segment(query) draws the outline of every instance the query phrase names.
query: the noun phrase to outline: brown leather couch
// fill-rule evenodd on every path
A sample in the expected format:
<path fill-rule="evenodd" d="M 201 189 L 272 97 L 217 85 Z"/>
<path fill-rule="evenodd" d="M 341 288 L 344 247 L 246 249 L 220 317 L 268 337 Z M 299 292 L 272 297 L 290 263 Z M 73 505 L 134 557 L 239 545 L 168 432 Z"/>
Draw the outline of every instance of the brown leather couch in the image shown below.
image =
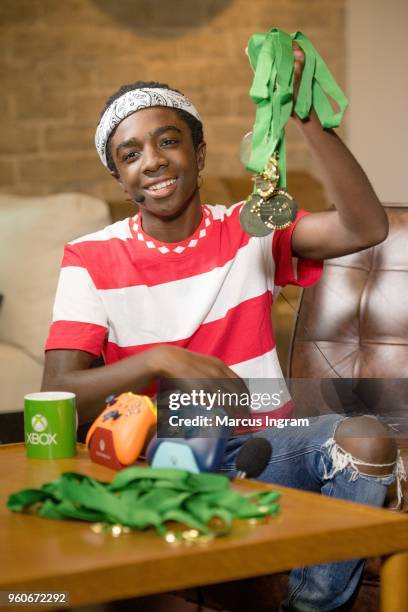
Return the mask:
<path fill-rule="evenodd" d="M 389 235 L 382 244 L 351 255 L 325 261 L 323 277 L 316 285 L 302 292 L 293 331 L 288 364 L 288 375 L 291 382 L 291 392 L 299 414 L 335 412 L 376 414 L 393 429 L 408 472 L 408 261 L 408 206 L 390 206 L 385 207 L 390 223 Z M 306 384 L 312 390 L 307 395 L 303 392 Z"/>
<path fill-rule="evenodd" d="M 375 412 L 399 430 L 397 439 L 408 472 L 408 432 L 408 404 L 408 376 L 408 206 L 386 206 L 390 224 L 389 236 L 382 244 L 355 254 L 327 261 L 319 283 L 301 293 L 289 353 L 288 374 L 291 380 L 291 391 L 299 414 L 307 415 L 330 412 Z M 276 611 L 284 594 L 287 578 L 283 574 L 200 588 L 201 603 L 215 609 L 234 610 Z M 361 586 L 353 603 L 347 608 L 355 612 L 376 612 L 379 608 L 379 569 L 381 560 L 377 558 L 367 562 Z M 395 503 L 395 490 L 388 501 L 389 505 Z M 352 384 L 351 380 L 361 379 L 359 385 Z"/>
<path fill-rule="evenodd" d="M 291 344 L 288 373 L 292 379 L 306 378 L 315 380 L 312 406 L 304 401 L 305 393 L 300 394 L 302 385 L 293 384 L 291 391 L 299 412 L 313 412 L 318 405 L 321 412 L 339 411 L 347 409 L 375 413 L 389 423 L 396 432 L 397 442 L 408 473 L 408 237 L 408 207 L 399 205 L 386 207 L 390 225 L 389 234 L 385 242 L 377 246 L 345 257 L 329 260 L 325 264 L 324 275 L 316 286 L 302 292 Z M 370 559 L 366 565 L 363 581 L 352 612 L 367 611 L 374 612 L 379 609 L 379 559 Z M 403 510 L 407 511 L 408 499 L 406 481 L 403 485 L 404 501 Z M 351 391 L 351 379 L 361 381 L 355 395 Z M 395 506 L 395 490 L 387 505 Z M 338 381 L 338 375 L 350 382 Z M 325 384 L 321 379 L 332 379 Z"/>

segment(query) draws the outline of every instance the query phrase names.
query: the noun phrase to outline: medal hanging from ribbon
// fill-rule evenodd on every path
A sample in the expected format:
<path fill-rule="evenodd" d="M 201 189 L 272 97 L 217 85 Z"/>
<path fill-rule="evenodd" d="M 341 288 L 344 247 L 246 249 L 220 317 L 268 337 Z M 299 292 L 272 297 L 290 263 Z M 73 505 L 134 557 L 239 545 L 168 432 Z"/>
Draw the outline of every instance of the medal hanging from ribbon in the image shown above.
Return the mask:
<path fill-rule="evenodd" d="M 240 219 L 241 225 L 248 234 L 259 237 L 267 235 L 275 229 L 288 228 L 297 216 L 297 203 L 286 189 L 286 168 L 285 127 L 293 111 L 302 120 L 307 119 L 313 109 L 323 128 L 339 127 L 348 103 L 346 97 L 335 81 L 327 66 L 310 41 L 300 32 L 289 34 L 275 28 L 266 33 L 253 35 L 248 42 L 247 52 L 254 75 L 250 96 L 256 105 L 256 116 L 253 131 L 246 135 L 241 144 L 241 160 L 248 170 L 255 173 L 253 193 L 249 196 L 241 211 Z M 305 61 L 294 105 L 294 64 L 293 41 L 304 51 Z M 327 96 L 331 97 L 338 105 L 340 111 L 334 112 Z"/>

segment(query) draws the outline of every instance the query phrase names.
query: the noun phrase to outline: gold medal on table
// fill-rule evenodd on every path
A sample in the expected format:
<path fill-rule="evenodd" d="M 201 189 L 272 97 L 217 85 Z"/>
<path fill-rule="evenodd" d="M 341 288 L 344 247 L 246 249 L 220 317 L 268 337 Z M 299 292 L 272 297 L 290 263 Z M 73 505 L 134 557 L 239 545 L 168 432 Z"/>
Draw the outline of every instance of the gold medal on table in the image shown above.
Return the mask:
<path fill-rule="evenodd" d="M 258 237 L 264 237 L 271 233 L 271 230 L 263 222 L 260 216 L 261 203 L 263 202 L 262 198 L 256 194 L 252 194 L 247 199 L 240 212 L 240 224 L 244 231 L 251 236 Z"/>
<path fill-rule="evenodd" d="M 297 214 L 297 204 L 293 197 L 289 193 L 282 189 L 277 189 L 270 198 L 262 201 L 259 212 L 261 220 L 262 220 L 265 226 L 272 230 L 277 229 L 281 230 L 289 227 L 295 219 Z"/>

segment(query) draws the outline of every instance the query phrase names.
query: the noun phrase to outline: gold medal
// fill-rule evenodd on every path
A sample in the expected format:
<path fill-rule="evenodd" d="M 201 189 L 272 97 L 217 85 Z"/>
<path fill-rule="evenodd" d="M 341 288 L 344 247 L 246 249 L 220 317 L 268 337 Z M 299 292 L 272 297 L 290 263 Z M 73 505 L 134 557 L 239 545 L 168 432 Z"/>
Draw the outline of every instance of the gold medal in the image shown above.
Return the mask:
<path fill-rule="evenodd" d="M 279 167 L 277 155 L 276 153 L 270 157 L 263 172 L 263 175 L 276 185 L 278 181 L 279 177 Z"/>
<path fill-rule="evenodd" d="M 269 159 L 262 173 L 255 175 L 253 178 L 255 184 L 254 193 L 249 196 L 240 213 L 240 223 L 245 232 L 252 236 L 261 237 L 268 235 L 274 229 L 283 229 L 288 228 L 295 219 L 297 214 L 297 203 L 289 193 L 283 189 L 277 188 L 279 177 L 279 166 L 277 154 L 275 152 Z"/>
<path fill-rule="evenodd" d="M 281 230 L 289 227 L 295 219 L 297 214 L 297 204 L 293 197 L 289 193 L 282 189 L 278 189 L 269 199 L 262 201 L 260 208 L 260 217 L 265 225 L 272 230 L 277 229 Z"/>
<path fill-rule="evenodd" d="M 255 193 L 264 199 L 269 198 L 273 193 L 276 188 L 279 179 L 278 162 L 276 154 L 271 156 L 267 163 L 263 172 L 254 176 L 253 179 L 255 183 Z"/>
<path fill-rule="evenodd" d="M 240 212 L 240 224 L 244 231 L 251 236 L 258 237 L 266 236 L 272 232 L 263 222 L 260 216 L 261 204 L 264 201 L 258 195 L 252 194 L 247 199 Z"/>
<path fill-rule="evenodd" d="M 276 187 L 276 182 L 271 181 L 262 174 L 258 174 L 253 178 L 255 185 L 255 193 L 262 198 L 266 198 L 270 197 L 273 193 Z"/>

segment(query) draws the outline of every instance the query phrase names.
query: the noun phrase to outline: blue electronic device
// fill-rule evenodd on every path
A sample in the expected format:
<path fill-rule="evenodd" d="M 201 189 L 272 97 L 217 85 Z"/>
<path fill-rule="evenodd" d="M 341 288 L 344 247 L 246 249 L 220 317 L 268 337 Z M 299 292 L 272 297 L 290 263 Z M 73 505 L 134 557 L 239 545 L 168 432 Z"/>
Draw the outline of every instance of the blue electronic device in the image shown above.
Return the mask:
<path fill-rule="evenodd" d="M 150 443 L 147 449 L 146 454 L 147 461 L 152 467 L 161 468 L 170 468 L 183 469 L 195 473 L 216 471 L 221 464 L 227 439 L 223 438 L 154 438 Z"/>

